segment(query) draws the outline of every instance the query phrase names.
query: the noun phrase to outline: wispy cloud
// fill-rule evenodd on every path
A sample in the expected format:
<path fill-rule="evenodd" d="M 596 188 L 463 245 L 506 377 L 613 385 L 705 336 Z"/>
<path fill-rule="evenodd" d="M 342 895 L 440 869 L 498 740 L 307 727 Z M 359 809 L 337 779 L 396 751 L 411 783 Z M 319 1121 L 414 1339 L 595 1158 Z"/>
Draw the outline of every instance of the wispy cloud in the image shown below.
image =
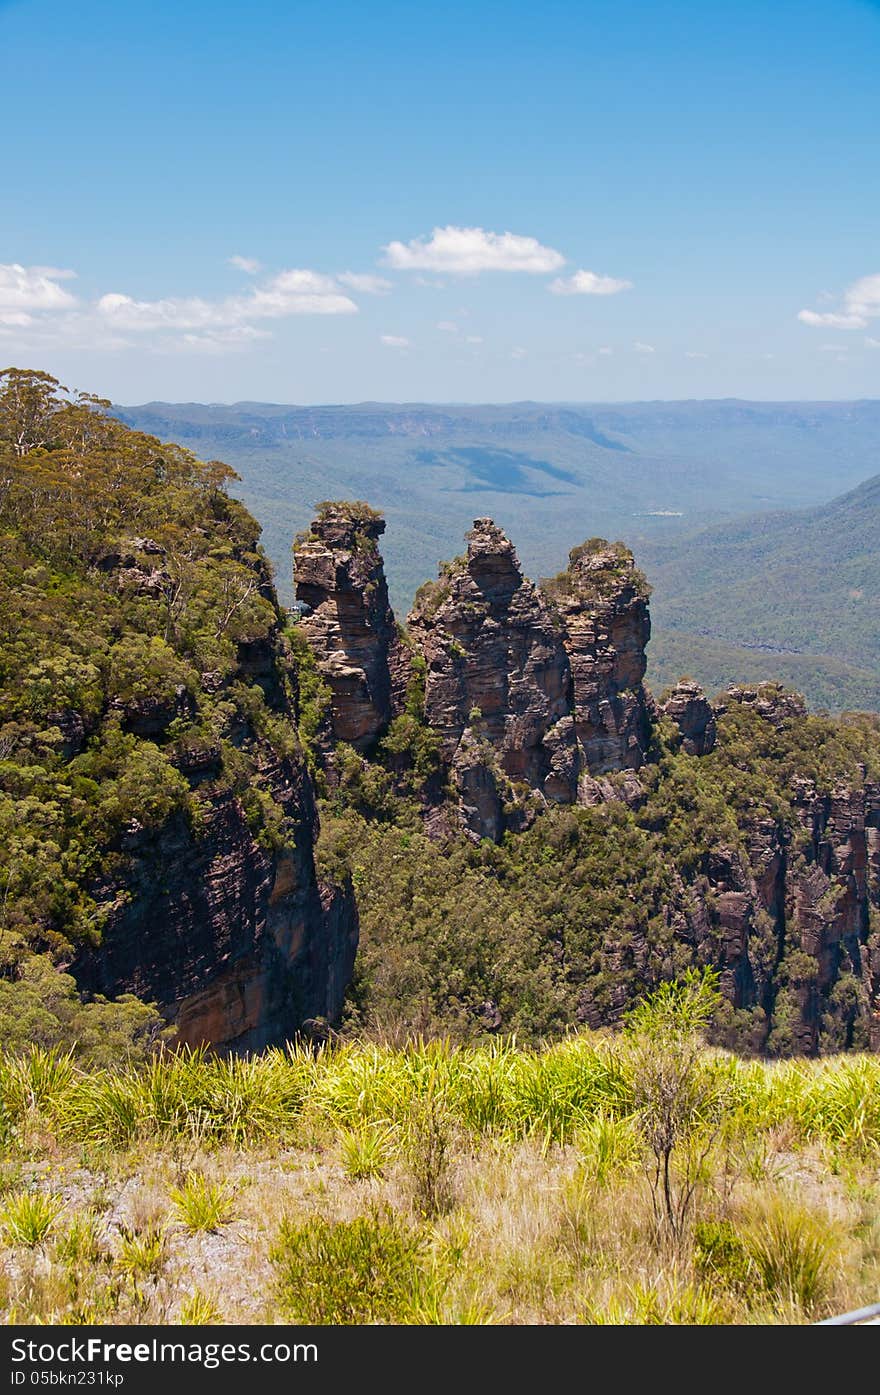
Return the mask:
<path fill-rule="evenodd" d="M 880 340 L 867 335 L 864 342 L 866 347 L 873 348 L 880 348 Z"/>
<path fill-rule="evenodd" d="M 685 351 L 684 358 L 692 360 L 705 360 L 709 356 L 705 353 L 700 351 Z"/>
<path fill-rule="evenodd" d="M 444 333 L 457 334 L 458 332 L 458 326 L 455 322 L 447 320 L 443 320 L 437 323 L 436 328 Z"/>
<path fill-rule="evenodd" d="M 633 348 L 637 353 L 645 355 L 653 355 L 656 351 L 654 346 L 641 341 L 634 341 Z"/>
<path fill-rule="evenodd" d="M 405 349 L 410 346 L 410 341 L 407 337 L 386 334 L 380 335 L 380 342 L 387 347 Z"/>
<path fill-rule="evenodd" d="M 510 357 L 515 360 L 521 360 L 527 357 L 527 349 L 523 347 L 515 347 L 511 352 Z"/>
<path fill-rule="evenodd" d="M 604 296 L 613 295 L 632 288 L 633 283 L 631 281 L 598 274 L 588 270 L 580 269 L 569 278 L 557 278 L 552 281 L 548 288 L 551 293 L 564 296 L 579 295 L 587 295 Z"/>
<path fill-rule="evenodd" d="M 256 259 L 236 254 L 228 258 L 228 264 L 248 275 L 256 275 L 261 269 L 261 263 Z"/>
<path fill-rule="evenodd" d="M 169 336 L 156 342 L 153 350 L 158 353 L 175 353 L 228 354 L 248 347 L 256 341 L 271 337 L 268 331 L 246 325 L 228 328 L 221 328 L 199 333 L 187 333 L 177 336 Z"/>
<path fill-rule="evenodd" d="M 210 328 L 229 328 L 256 320 L 277 319 L 300 315 L 334 315 L 357 313 L 357 304 L 343 293 L 336 279 L 309 270 L 291 269 L 280 273 L 243 295 L 212 301 L 196 297 L 141 301 L 117 292 L 103 295 L 97 303 L 97 312 L 107 321 L 129 332 L 172 331 L 198 331 Z"/>
<path fill-rule="evenodd" d="M 556 250 L 542 245 L 537 239 L 508 232 L 497 233 L 477 227 L 466 228 L 449 225 L 434 228 L 430 236 L 413 239 L 409 242 L 393 241 L 383 248 L 385 264 L 397 270 L 428 271 L 455 274 L 474 274 L 487 271 L 524 272 L 532 274 L 546 274 L 564 266 L 565 258 Z"/>
<path fill-rule="evenodd" d="M 392 289 L 392 283 L 383 277 L 368 273 L 355 273 L 347 271 L 339 274 L 336 278 L 338 282 L 357 293 L 372 295 L 387 295 Z"/>
<path fill-rule="evenodd" d="M 799 321 L 809 326 L 848 330 L 866 328 L 870 320 L 880 315 L 880 273 L 875 273 L 861 278 L 850 285 L 844 293 L 839 310 L 824 312 L 802 309 L 797 316 Z"/>

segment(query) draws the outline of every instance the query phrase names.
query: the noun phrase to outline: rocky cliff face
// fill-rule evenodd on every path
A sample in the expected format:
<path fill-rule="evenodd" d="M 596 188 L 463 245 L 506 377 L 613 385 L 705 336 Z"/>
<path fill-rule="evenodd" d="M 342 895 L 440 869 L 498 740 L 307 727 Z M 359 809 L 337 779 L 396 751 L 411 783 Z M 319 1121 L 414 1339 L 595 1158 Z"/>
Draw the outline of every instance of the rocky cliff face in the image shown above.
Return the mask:
<path fill-rule="evenodd" d="M 715 709 L 707 699 L 700 685 L 690 680 L 680 680 L 670 692 L 659 710 L 676 724 L 681 735 L 683 748 L 690 754 L 699 756 L 707 754 L 714 748 L 717 732 Z"/>
<path fill-rule="evenodd" d="M 719 965 L 723 993 L 735 1008 L 764 1008 L 765 1025 L 754 1032 L 751 1044 L 782 1054 L 843 1050 L 855 1045 L 880 1049 L 880 936 L 873 927 L 880 910 L 880 782 L 867 780 L 855 787 L 840 784 L 828 794 L 820 794 L 812 780 L 795 777 L 790 790 L 797 828 L 785 820 L 756 815 L 743 821 L 744 849 L 727 848 L 720 839 L 706 860 L 702 874 L 683 895 L 682 937 L 691 940 L 702 960 Z M 805 715 L 799 697 L 768 684 L 758 689 L 732 688 L 726 695 L 727 704 L 748 703 L 771 727 Z M 702 727 L 703 709 L 693 685 L 681 684 L 664 707 L 666 715 L 680 715 L 684 744 L 693 738 L 693 714 Z"/>
<path fill-rule="evenodd" d="M 643 685 L 649 636 L 648 588 L 626 547 L 596 539 L 573 550 L 565 573 L 536 585 L 523 576 L 513 545 L 490 518 L 476 519 L 463 555 L 442 566 L 438 580 L 421 588 L 407 622 L 407 645 L 397 642 L 376 542 L 384 525 L 373 518 L 364 525 L 338 509 L 316 523 L 297 549 L 298 596 L 309 605 L 303 623 L 333 697 L 334 733 L 366 749 L 382 735 L 410 692 L 416 659 L 423 692 L 419 718 L 437 739 L 442 767 L 438 798 L 425 801 L 426 826 L 441 835 L 455 820 L 473 838 L 494 840 L 531 822 L 543 806 L 622 802 L 639 812 L 656 786 L 645 770 L 654 724 L 662 717 L 679 732 L 671 747 L 688 757 L 711 758 L 725 709 L 748 710 L 774 734 L 806 719 L 801 699 L 772 685 L 733 689 L 714 707 L 696 683 L 682 679 L 658 706 Z M 754 814 L 740 812 L 738 827 L 699 830 L 700 857 L 671 867 L 666 899 L 658 911 L 665 923 L 670 965 L 693 961 L 716 965 L 731 1009 L 730 1042 L 775 1050 L 812 1052 L 880 1041 L 880 934 L 872 933 L 871 918 L 880 908 L 880 784 L 865 780 L 823 793 L 807 780 L 784 792 L 787 814 L 760 795 Z M 608 933 L 599 998 L 585 982 L 579 1016 L 594 1026 L 613 1019 L 628 1003 L 633 976 L 654 974 L 657 946 Z M 665 795 L 663 820 L 679 818 Z"/>
<path fill-rule="evenodd" d="M 332 732 L 334 740 L 348 742 L 359 751 L 368 751 L 388 727 L 392 710 L 391 657 L 397 645 L 396 627 L 390 606 L 378 540 L 385 528 L 384 519 L 363 504 L 325 506 L 307 533 L 299 537 L 294 546 L 294 574 L 297 598 L 303 608 L 301 623 L 332 696 Z"/>
<path fill-rule="evenodd" d="M 358 936 L 357 912 L 351 889 L 318 884 L 312 854 L 317 821 L 310 784 L 302 763 L 264 748 L 257 758 L 260 787 L 291 823 L 282 847 L 266 847 L 249 825 L 245 809 L 234 791 L 218 792 L 206 806 L 205 824 L 195 834 L 187 819 L 178 815 L 156 834 L 132 827 L 119 847 L 125 873 L 99 889 L 109 913 L 100 948 L 81 952 L 74 969 L 81 988 L 114 996 L 127 991 L 158 1004 L 184 1045 L 209 1044 L 233 1050 L 255 1050 L 284 1041 L 317 1019 L 337 1020 L 353 968 Z"/>
<path fill-rule="evenodd" d="M 100 947 L 80 949 L 73 970 L 81 988 L 113 997 L 126 991 L 158 1004 L 183 1045 L 207 1044 L 236 1051 L 257 1050 L 282 1041 L 322 1020 L 337 1020 L 353 968 L 359 932 L 353 889 L 320 884 L 312 851 L 319 827 L 312 786 L 296 740 L 295 675 L 277 625 L 265 635 L 238 643 L 238 662 L 232 674 L 204 673 L 201 686 L 215 704 L 240 686 L 261 696 L 257 711 L 270 713 L 274 728 L 244 706 L 230 705 L 223 738 L 237 752 L 238 776 L 224 774 L 220 741 L 183 742 L 174 756 L 175 766 L 199 795 L 198 818 L 177 812 L 156 830 L 132 821 L 118 843 L 114 875 L 93 889 L 105 918 Z M 137 736 L 164 739 L 173 718 L 198 716 L 198 702 L 189 694 L 166 707 L 133 702 L 119 708 L 124 725 Z M 261 573 L 260 585 L 275 605 L 268 578 Z"/>

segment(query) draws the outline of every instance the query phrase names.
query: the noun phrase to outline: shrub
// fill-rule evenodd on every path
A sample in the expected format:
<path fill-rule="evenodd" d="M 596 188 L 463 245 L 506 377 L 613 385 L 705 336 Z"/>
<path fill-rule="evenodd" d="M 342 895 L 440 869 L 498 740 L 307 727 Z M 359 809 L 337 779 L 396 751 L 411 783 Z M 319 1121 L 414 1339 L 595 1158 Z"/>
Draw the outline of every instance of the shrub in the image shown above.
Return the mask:
<path fill-rule="evenodd" d="M 699 1279 L 714 1286 L 720 1286 L 732 1293 L 741 1295 L 754 1288 L 757 1278 L 755 1266 L 747 1244 L 730 1221 L 723 1219 L 705 1219 L 697 1222 L 694 1227 L 694 1266 Z"/>
<path fill-rule="evenodd" d="M 682 1239 L 706 1159 L 721 1127 L 730 1080 L 705 1052 L 705 1033 L 720 1002 L 715 973 L 689 971 L 680 982 L 665 983 L 629 1013 L 627 1029 L 633 1066 L 634 1100 L 640 1129 L 654 1158 L 648 1176 L 658 1236 L 677 1245 Z"/>
<path fill-rule="evenodd" d="M 451 1171 L 453 1136 L 453 1118 L 447 1102 L 433 1083 L 424 1096 L 414 1097 L 409 1113 L 405 1144 L 405 1156 L 414 1206 L 419 1213 L 428 1218 L 433 1218 L 450 1209 L 454 1198 Z"/>
<path fill-rule="evenodd" d="M 293 1323 L 342 1325 L 405 1322 L 418 1298 L 424 1276 L 420 1264 L 424 1248 L 424 1237 L 390 1212 L 375 1212 L 337 1223 L 317 1216 L 301 1224 L 285 1219 L 269 1255 L 276 1271 L 277 1296 L 284 1318 Z"/>

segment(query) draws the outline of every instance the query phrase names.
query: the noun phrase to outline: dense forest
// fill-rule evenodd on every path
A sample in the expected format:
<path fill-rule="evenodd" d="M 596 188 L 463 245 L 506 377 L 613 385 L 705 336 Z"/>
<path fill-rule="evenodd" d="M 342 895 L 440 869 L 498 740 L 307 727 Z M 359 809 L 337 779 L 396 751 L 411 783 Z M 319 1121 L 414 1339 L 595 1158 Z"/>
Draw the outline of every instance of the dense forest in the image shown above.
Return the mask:
<path fill-rule="evenodd" d="M 256 521 L 226 491 L 230 469 L 125 427 L 108 414 L 106 401 L 68 391 L 45 373 L 9 370 L 0 377 L 0 1001 L 0 1026 L 6 1046 L 65 1041 L 89 1057 L 111 1060 L 148 1046 L 166 1030 L 159 1013 L 129 993 L 79 998 L 71 972 L 81 978 L 85 963 L 101 965 L 107 924 L 137 913 L 139 897 L 149 908 L 140 952 L 160 954 L 162 918 L 170 919 L 169 830 L 195 869 L 213 814 L 226 803 L 236 814 L 230 837 L 248 834 L 267 856 L 294 844 L 299 834 L 266 772 L 267 762 L 296 760 L 299 744 L 291 713 L 295 686 Z M 169 947 L 181 976 L 188 946 Z M 149 872 L 138 881 L 139 859 Z"/>

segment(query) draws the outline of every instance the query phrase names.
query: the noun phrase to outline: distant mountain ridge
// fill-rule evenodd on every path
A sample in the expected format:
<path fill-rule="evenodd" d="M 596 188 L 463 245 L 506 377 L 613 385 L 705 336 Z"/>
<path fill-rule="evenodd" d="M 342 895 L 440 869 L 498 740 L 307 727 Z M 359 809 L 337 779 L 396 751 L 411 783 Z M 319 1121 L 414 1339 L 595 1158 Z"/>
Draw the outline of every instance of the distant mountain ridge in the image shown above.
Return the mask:
<path fill-rule="evenodd" d="M 732 680 L 732 666 L 740 664 L 739 677 L 780 676 L 780 662 L 816 660 L 819 681 L 835 671 L 842 701 L 852 687 L 853 704 L 880 708 L 880 475 L 875 475 L 854 489 L 814 509 L 749 516 L 704 530 L 674 545 L 646 543 L 643 559 L 655 585 L 654 611 L 659 632 L 669 641 L 667 679 L 671 680 L 678 661 L 689 652 L 694 676 L 715 686 Z M 738 650 L 725 657 L 712 650 L 717 641 L 749 651 L 763 651 L 756 673 L 743 674 Z"/>
<path fill-rule="evenodd" d="M 524 570 L 534 578 L 560 571 L 572 536 L 620 538 L 635 551 L 654 586 L 655 637 L 650 650 L 649 682 L 656 687 L 685 669 L 713 689 L 731 681 L 779 677 L 796 684 L 816 706 L 877 706 L 870 605 L 846 601 L 845 589 L 871 591 L 876 519 L 871 508 L 806 517 L 859 490 L 877 472 L 880 401 L 781 403 L 732 400 L 623 403 L 404 404 L 370 403 L 310 406 L 242 402 L 234 404 L 153 403 L 115 409 L 127 424 L 229 462 L 242 476 L 234 491 L 260 520 L 282 600 L 292 600 L 290 544 L 323 498 L 369 498 L 381 507 L 389 523 L 386 569 L 393 606 L 404 615 L 430 561 L 453 555 L 476 514 L 488 514 L 515 536 Z M 813 527 L 803 547 L 813 560 L 814 583 L 797 566 L 797 529 Z M 787 567 L 762 571 L 772 548 L 795 548 Z M 833 536 L 829 548 L 817 540 L 824 528 Z M 737 544 L 737 518 L 748 531 Z M 857 562 L 863 533 L 864 566 Z M 849 579 L 841 589 L 842 565 Z"/>

